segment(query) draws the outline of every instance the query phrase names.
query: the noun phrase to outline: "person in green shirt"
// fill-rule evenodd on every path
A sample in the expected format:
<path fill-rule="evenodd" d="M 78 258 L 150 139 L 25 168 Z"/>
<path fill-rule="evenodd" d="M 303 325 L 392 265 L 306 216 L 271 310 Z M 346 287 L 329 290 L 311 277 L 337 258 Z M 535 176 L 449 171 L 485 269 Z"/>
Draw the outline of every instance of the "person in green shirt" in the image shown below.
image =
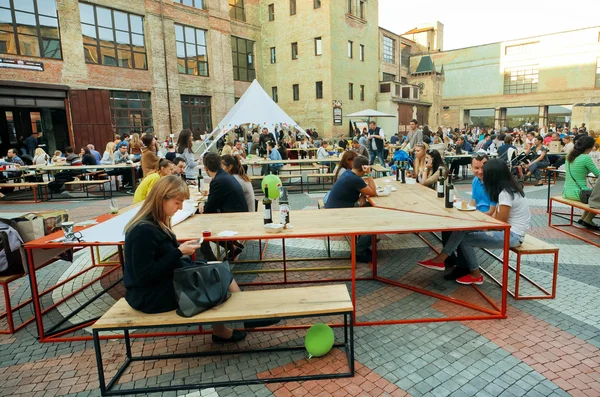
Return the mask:
<path fill-rule="evenodd" d="M 589 154 L 593 149 L 595 141 L 592 137 L 586 136 L 578 138 L 575 144 L 574 149 L 570 152 L 565 163 L 566 179 L 562 195 L 565 199 L 580 201 L 579 194 L 581 190 L 587 187 L 586 179 L 588 174 L 592 172 L 596 177 L 600 176 L 600 171 L 595 165 Z M 578 223 L 588 228 L 600 230 L 600 226 L 596 225 L 593 221 L 595 214 L 587 211 L 585 211 Z"/>

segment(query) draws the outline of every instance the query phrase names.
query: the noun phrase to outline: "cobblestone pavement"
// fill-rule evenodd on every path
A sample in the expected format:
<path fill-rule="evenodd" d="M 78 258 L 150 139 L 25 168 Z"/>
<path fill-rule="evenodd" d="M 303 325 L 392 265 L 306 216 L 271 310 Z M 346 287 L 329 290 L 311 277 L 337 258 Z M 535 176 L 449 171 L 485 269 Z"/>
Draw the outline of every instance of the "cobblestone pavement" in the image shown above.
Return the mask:
<path fill-rule="evenodd" d="M 547 227 L 546 188 L 527 186 L 526 191 L 533 215 L 530 233 L 561 248 L 557 298 L 553 300 L 509 300 L 507 320 L 420 323 L 355 328 L 356 377 L 336 380 L 298 382 L 162 393 L 163 396 L 313 396 L 317 395 L 428 396 L 600 396 L 600 270 L 600 249 Z M 30 325 L 15 335 L 0 335 L 0 396 L 95 396 L 99 394 L 92 342 L 37 343 L 35 325 Z M 118 388 L 160 385 L 176 385 L 192 381 L 225 381 L 243 378 L 266 378 L 283 373 L 293 375 L 346 370 L 344 354 L 336 349 L 322 358 L 308 360 L 302 351 L 210 357 L 199 359 L 175 359 L 135 363 L 124 374 Z M 413 235 L 382 236 L 378 246 L 379 275 L 437 293 L 481 305 L 487 304 L 474 289 L 443 280 L 438 273 L 417 267 L 416 261 L 432 253 L 424 241 Z M 420 318 L 442 318 L 478 314 L 471 309 L 408 290 L 372 281 L 357 282 L 357 314 L 360 321 Z M 341 238 L 331 238 L 331 259 L 288 263 L 288 269 L 325 266 L 322 270 L 289 272 L 287 280 L 296 281 L 349 277 L 348 242 Z M 169 338 L 146 338 L 133 340 L 133 353 L 153 354 L 207 350 L 214 347 L 207 336 L 184 336 Z M 279 270 L 282 242 L 273 240 L 265 247 L 265 256 L 274 262 L 235 264 L 237 282 L 246 283 L 284 280 L 281 272 L 249 273 L 253 270 Z M 73 263 L 59 261 L 37 272 L 40 287 L 48 287 L 76 273 L 90 263 L 90 251 L 84 250 L 76 254 Z M 50 326 L 119 278 L 116 271 L 45 315 L 45 326 Z M 80 221 L 108 212 L 108 201 L 74 201 L 37 204 L 36 209 L 69 209 L 72 220 Z M 234 348 L 281 345 L 302 345 L 304 331 L 285 331 L 253 332 L 248 339 Z M 551 285 L 552 255 L 523 256 L 522 271 L 545 286 Z M 326 239 L 286 240 L 287 255 L 291 257 L 320 258 L 327 256 Z M 118 285 L 72 318 L 70 323 L 78 323 L 101 314 L 123 295 L 123 286 Z M 47 307 L 103 273 L 107 268 L 96 268 L 43 297 L 43 306 Z M 125 356 L 122 342 L 116 339 L 101 342 L 108 376 L 112 375 Z M 292 209 L 315 208 L 322 193 L 291 194 Z M 23 278 L 11 284 L 13 305 L 29 297 L 29 282 Z M 501 265 L 482 251 L 478 259 L 495 277 L 501 273 Z M 480 289 L 493 299 L 499 299 L 501 289 L 488 279 Z M 248 242 L 241 259 L 257 258 L 259 251 L 258 243 Z M 285 325 L 327 321 L 340 322 L 338 317 L 285 321 Z M 32 205 L 3 205 L 2 211 L 28 211 Z M 31 317 L 31 309 L 27 306 L 16 315 L 17 322 Z M 521 279 L 521 293 L 527 295 L 538 291 Z M 458 184 L 460 196 L 468 197 L 471 184 Z M 358 265 L 357 275 L 370 275 L 369 265 Z M 101 250 L 102 257 L 111 257 L 115 248 L 107 247 Z M 130 204 L 131 196 L 117 199 L 121 207 Z M 424 239 L 439 247 L 435 237 L 425 234 Z M 389 221 L 402 222 L 402 215 L 398 213 Z M 552 188 L 554 194 L 560 194 L 562 183 Z M 90 335 L 85 328 L 72 335 Z"/>

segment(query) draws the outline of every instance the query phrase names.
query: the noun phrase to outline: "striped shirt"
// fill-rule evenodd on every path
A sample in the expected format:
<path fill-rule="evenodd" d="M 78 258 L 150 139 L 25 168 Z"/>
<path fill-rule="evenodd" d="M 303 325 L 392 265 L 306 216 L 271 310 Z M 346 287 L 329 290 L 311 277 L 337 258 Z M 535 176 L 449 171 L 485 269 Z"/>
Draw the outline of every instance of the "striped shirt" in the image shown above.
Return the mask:
<path fill-rule="evenodd" d="M 566 177 L 566 181 L 563 190 L 562 196 L 567 199 L 579 201 L 579 196 L 580 188 L 587 189 L 586 177 L 591 171 L 597 178 L 600 174 L 600 170 L 595 165 L 589 155 L 585 154 L 581 154 L 572 162 L 567 161 L 565 165 Z"/>

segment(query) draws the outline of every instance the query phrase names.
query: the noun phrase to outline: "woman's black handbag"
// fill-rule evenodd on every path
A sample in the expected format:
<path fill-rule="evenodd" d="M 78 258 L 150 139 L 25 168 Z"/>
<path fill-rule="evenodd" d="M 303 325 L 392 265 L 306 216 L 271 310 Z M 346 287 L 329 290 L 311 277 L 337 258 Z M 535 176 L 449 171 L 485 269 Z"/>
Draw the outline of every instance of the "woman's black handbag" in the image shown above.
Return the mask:
<path fill-rule="evenodd" d="M 215 264 L 208 264 L 200 262 L 174 270 L 173 283 L 178 305 L 177 314 L 184 317 L 191 317 L 210 309 L 226 301 L 229 297 L 228 287 L 233 279 L 228 262 L 224 262 Z"/>
<path fill-rule="evenodd" d="M 576 184 L 579 189 L 580 189 L 579 194 L 579 198 L 581 203 L 588 204 L 589 202 L 590 196 L 592 192 L 592 189 L 588 189 L 588 188 L 585 189 L 580 186 L 573 176 L 569 166 L 569 173 L 571 177 Z"/>

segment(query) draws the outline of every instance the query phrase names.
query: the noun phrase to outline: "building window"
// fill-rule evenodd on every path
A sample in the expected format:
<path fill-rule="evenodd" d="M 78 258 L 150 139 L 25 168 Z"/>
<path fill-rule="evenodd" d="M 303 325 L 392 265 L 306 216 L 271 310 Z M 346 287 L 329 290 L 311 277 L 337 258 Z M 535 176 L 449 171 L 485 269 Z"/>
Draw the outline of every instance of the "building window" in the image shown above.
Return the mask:
<path fill-rule="evenodd" d="M 392 81 L 392 82 L 395 81 L 396 77 L 396 75 L 387 73 L 383 73 L 382 80 L 383 82 Z"/>
<path fill-rule="evenodd" d="M 365 18 L 365 2 L 362 0 L 359 3 L 359 17 L 364 20 Z"/>
<path fill-rule="evenodd" d="M 194 7 L 200 9 L 204 9 L 204 0 L 174 0 L 174 2 L 182 4 L 187 6 Z"/>
<path fill-rule="evenodd" d="M 230 18 L 235 19 L 241 21 L 246 21 L 245 17 L 244 0 L 229 0 L 229 12 Z"/>
<path fill-rule="evenodd" d="M 182 118 L 183 128 L 186 129 L 190 129 L 193 133 L 194 137 L 198 139 L 201 134 L 205 131 L 212 131 L 211 112 L 211 97 L 207 96 L 195 96 L 181 95 Z"/>
<path fill-rule="evenodd" d="M 125 133 L 129 134 L 151 132 L 153 127 L 151 98 L 150 93 L 129 91 L 110 91 L 110 101 L 111 121 L 115 132 L 121 135 Z"/>
<path fill-rule="evenodd" d="M 276 62 L 276 49 L 275 47 L 271 47 L 270 50 L 270 60 L 271 64 L 275 64 Z"/>
<path fill-rule="evenodd" d="M 352 8 L 353 10 L 352 4 L 354 0 L 347 0 L 347 14 L 352 14 Z"/>
<path fill-rule="evenodd" d="M 30 1 L 16 0 L 0 0 L 0 53 L 46 58 L 62 59 L 57 10 L 55 0 L 44 0 Z"/>
<path fill-rule="evenodd" d="M 313 5 L 315 9 L 318 8 L 322 7 L 321 6 L 321 0 L 314 0 L 314 4 Z"/>
<path fill-rule="evenodd" d="M 318 81 L 317 83 L 316 81 L 316 98 L 318 99 L 322 99 L 323 97 L 323 83 L 322 81 Z"/>
<path fill-rule="evenodd" d="M 175 30 L 179 73 L 200 76 L 209 76 L 208 65 L 207 47 L 206 40 L 206 31 L 201 29 L 178 25 L 176 23 Z"/>
<path fill-rule="evenodd" d="M 295 15 L 296 13 L 296 0 L 289 0 L 290 4 L 289 3 L 290 9 L 290 15 Z"/>
<path fill-rule="evenodd" d="M 504 72 L 504 94 L 520 94 L 537 92 L 538 74 L 538 65 L 531 65 L 527 66 L 506 68 Z"/>
<path fill-rule="evenodd" d="M 274 87 L 272 87 L 272 98 L 274 102 L 278 102 L 278 90 L 276 86 Z"/>
<path fill-rule="evenodd" d="M 360 85 L 360 100 L 363 101 L 365 100 L 365 87 L 364 85 Z"/>
<path fill-rule="evenodd" d="M 359 47 L 359 57 L 360 61 L 364 61 L 364 45 L 361 44 Z"/>
<path fill-rule="evenodd" d="M 507 46 L 506 45 L 505 51 L 505 55 L 511 55 L 532 54 L 536 50 L 539 44 L 539 42 L 536 42 L 532 43 L 526 43 L 517 45 Z"/>
<path fill-rule="evenodd" d="M 349 58 L 353 58 L 353 43 L 352 41 L 348 41 L 348 56 Z"/>
<path fill-rule="evenodd" d="M 298 59 L 298 46 L 297 42 L 291 44 L 291 50 L 292 60 L 294 60 Z"/>
<path fill-rule="evenodd" d="M 255 79 L 256 75 L 254 64 L 254 57 L 253 52 L 254 42 L 249 40 L 233 36 L 231 37 L 232 45 L 232 59 L 234 76 L 234 80 L 245 81 L 251 82 Z"/>
<path fill-rule="evenodd" d="M 274 9 L 274 4 L 269 4 L 268 7 L 268 17 L 269 21 L 273 21 L 275 20 Z"/>
<path fill-rule="evenodd" d="M 293 100 L 295 101 L 299 101 L 299 86 L 298 84 L 294 84 L 293 87 Z"/>
<path fill-rule="evenodd" d="M 81 24 L 83 36 L 84 54 L 87 63 L 138 69 L 147 69 L 146 53 L 144 41 L 144 18 L 140 16 L 89 4 L 79 3 Z"/>
<path fill-rule="evenodd" d="M 410 64 L 411 46 L 405 44 L 401 44 L 401 66 L 403 67 L 410 68 Z"/>
<path fill-rule="evenodd" d="M 383 61 L 386 63 L 394 64 L 395 62 L 395 40 L 386 36 L 383 36 Z"/>
<path fill-rule="evenodd" d="M 353 83 L 349 83 L 349 99 L 352 100 L 353 100 Z"/>
<path fill-rule="evenodd" d="M 596 82 L 595 86 L 598 88 L 600 88 L 600 58 L 597 58 L 596 76 Z"/>
<path fill-rule="evenodd" d="M 315 43 L 315 55 L 322 55 L 322 41 L 321 37 L 318 37 L 314 39 Z"/>

